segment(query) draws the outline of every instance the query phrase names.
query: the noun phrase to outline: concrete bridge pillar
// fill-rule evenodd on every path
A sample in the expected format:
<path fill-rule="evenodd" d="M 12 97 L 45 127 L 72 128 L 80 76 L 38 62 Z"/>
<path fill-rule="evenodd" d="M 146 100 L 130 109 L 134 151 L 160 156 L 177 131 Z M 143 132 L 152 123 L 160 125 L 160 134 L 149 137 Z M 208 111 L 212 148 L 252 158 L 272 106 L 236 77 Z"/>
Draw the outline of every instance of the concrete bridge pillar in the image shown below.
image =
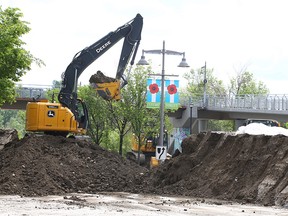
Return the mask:
<path fill-rule="evenodd" d="M 245 121 L 245 119 L 237 119 L 239 120 L 235 120 L 235 127 L 234 129 L 236 132 L 241 125 L 242 127 Z"/>
<path fill-rule="evenodd" d="M 198 129 L 199 127 L 199 132 L 207 131 L 208 124 L 208 120 L 202 119 L 200 119 L 198 120 L 199 124 Z"/>
<path fill-rule="evenodd" d="M 200 119 L 192 118 L 191 126 L 190 127 L 190 131 L 192 131 L 192 134 L 197 134 L 204 131 L 207 131 L 208 124 L 208 120 L 204 119 Z"/>

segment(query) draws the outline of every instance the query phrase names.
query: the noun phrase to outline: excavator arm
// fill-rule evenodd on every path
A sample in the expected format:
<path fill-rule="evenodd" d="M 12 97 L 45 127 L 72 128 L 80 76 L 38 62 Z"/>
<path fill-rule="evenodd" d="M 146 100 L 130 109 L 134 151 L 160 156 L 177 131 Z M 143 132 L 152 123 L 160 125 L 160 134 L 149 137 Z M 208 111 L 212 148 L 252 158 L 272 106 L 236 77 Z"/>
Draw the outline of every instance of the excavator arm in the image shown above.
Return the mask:
<path fill-rule="evenodd" d="M 62 76 L 62 87 L 58 96 L 59 102 L 70 109 L 74 113 L 76 108 L 77 100 L 77 88 L 78 78 L 87 67 L 106 52 L 120 40 L 124 38 L 121 54 L 116 74 L 116 79 L 119 86 L 120 82 L 125 83 L 125 78 L 124 80 L 123 74 L 130 58 L 133 54 L 131 64 L 133 64 L 141 38 L 141 35 L 143 23 L 143 19 L 141 15 L 137 14 L 135 18 L 117 29 L 113 32 L 111 32 L 90 46 L 77 53 L 74 57 L 72 61 L 68 66 L 66 70 Z"/>

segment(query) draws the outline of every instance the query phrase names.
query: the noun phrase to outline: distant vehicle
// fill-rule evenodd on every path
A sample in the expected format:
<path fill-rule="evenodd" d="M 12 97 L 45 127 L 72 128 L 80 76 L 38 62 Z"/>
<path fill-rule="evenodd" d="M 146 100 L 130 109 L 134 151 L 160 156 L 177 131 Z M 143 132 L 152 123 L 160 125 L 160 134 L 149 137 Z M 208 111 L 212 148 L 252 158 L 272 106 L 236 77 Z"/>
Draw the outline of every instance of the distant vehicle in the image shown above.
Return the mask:
<path fill-rule="evenodd" d="M 268 126 L 275 127 L 280 127 L 280 123 L 278 121 L 271 119 L 249 119 L 245 120 L 245 121 L 243 125 L 245 126 L 252 123 L 261 123 Z"/>

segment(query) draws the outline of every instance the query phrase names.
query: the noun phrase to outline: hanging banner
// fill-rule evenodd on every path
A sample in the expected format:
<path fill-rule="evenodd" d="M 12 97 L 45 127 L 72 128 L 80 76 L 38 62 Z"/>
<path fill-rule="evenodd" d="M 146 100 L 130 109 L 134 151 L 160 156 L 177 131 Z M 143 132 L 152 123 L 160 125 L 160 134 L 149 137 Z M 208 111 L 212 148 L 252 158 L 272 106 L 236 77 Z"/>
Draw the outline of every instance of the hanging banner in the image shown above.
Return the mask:
<path fill-rule="evenodd" d="M 179 100 L 179 94 L 178 90 L 179 86 L 179 80 L 165 80 L 164 83 L 164 95 L 165 109 L 170 109 L 168 110 L 174 109 L 178 109 L 180 105 Z M 147 94 L 146 96 L 147 108 L 160 108 L 161 98 L 161 79 L 154 79 L 150 78 L 148 79 L 147 80 Z"/>

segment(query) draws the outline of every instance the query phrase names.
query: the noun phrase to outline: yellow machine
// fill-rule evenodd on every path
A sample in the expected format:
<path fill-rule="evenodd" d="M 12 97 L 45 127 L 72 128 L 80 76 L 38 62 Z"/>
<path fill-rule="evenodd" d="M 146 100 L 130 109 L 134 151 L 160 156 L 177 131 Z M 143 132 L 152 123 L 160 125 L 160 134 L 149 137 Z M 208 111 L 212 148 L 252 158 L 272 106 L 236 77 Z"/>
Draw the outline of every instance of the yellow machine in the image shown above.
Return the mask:
<path fill-rule="evenodd" d="M 85 104 L 81 102 L 83 111 L 81 116 L 76 118 L 72 111 L 67 107 L 62 106 L 62 104 L 58 103 L 51 103 L 47 100 L 43 100 L 38 102 L 28 102 L 26 109 L 26 131 L 32 131 L 36 132 L 43 131 L 47 134 L 57 135 L 61 135 L 65 136 L 69 133 L 80 134 L 86 134 L 87 119 L 84 117 L 87 116 L 87 110 Z M 80 109 L 78 105 L 78 114 Z"/>
<path fill-rule="evenodd" d="M 159 136 L 152 133 L 148 133 L 147 135 L 143 135 L 142 138 L 140 148 L 139 150 L 139 145 L 138 138 L 134 135 L 133 134 L 131 145 L 131 151 L 126 154 L 127 159 L 137 162 L 139 162 L 140 165 L 145 166 L 155 167 L 158 166 L 159 162 L 155 157 L 156 153 L 156 147 L 158 144 Z M 167 131 L 164 135 L 164 145 L 168 146 L 168 140 Z"/>
<path fill-rule="evenodd" d="M 58 96 L 59 103 L 51 103 L 47 101 L 32 101 L 27 104 L 26 113 L 26 130 L 34 132 L 42 132 L 55 135 L 63 135 L 65 136 L 70 133 L 77 134 L 85 134 L 88 126 L 88 112 L 85 103 L 77 98 L 77 88 L 78 78 L 87 67 L 113 46 L 121 39 L 124 39 L 123 45 L 117 70 L 116 77 L 114 82 L 96 81 L 95 86 L 94 87 L 101 97 L 107 100 L 120 100 L 120 90 L 127 82 L 123 75 L 130 57 L 132 56 L 130 64 L 133 65 L 141 38 L 143 19 L 141 15 L 137 14 L 135 18 L 117 29 L 113 32 L 111 32 L 90 46 L 77 53 L 63 74 L 62 87 Z"/>
<path fill-rule="evenodd" d="M 95 88 L 100 96 L 105 99 L 108 100 L 114 99 L 115 100 L 120 100 L 121 98 L 120 91 L 120 87 L 121 85 L 119 79 L 118 81 L 106 83 L 95 83 L 94 89 Z"/>

